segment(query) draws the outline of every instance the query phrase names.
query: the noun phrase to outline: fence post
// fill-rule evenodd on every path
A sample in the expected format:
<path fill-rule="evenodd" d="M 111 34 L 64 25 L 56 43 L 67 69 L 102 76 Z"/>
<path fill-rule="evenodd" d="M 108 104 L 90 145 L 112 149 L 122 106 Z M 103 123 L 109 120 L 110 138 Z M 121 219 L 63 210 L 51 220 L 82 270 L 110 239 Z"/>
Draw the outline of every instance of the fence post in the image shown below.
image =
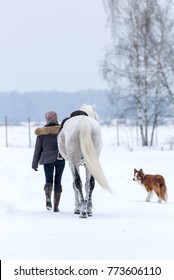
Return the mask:
<path fill-rule="evenodd" d="M 28 128 L 29 142 L 29 148 L 31 148 L 31 128 L 30 121 L 30 117 L 28 117 Z"/>
<path fill-rule="evenodd" d="M 136 119 L 136 143 L 137 141 L 136 145 L 139 146 L 139 130 L 138 121 Z"/>
<path fill-rule="evenodd" d="M 117 137 L 117 146 L 121 145 L 120 144 L 119 137 L 119 121 L 117 119 L 116 123 Z"/>
<path fill-rule="evenodd" d="M 6 143 L 6 147 L 8 147 L 8 125 L 7 116 L 5 116 L 5 135 Z"/>

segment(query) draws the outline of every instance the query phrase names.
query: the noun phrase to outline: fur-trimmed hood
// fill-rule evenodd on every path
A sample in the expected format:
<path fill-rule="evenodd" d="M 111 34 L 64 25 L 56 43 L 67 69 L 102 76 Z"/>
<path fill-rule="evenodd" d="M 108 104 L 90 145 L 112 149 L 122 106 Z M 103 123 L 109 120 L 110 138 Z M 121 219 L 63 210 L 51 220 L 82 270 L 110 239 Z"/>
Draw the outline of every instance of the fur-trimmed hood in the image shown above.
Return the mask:
<path fill-rule="evenodd" d="M 38 136 L 43 135 L 47 135 L 51 134 L 54 135 L 58 134 L 58 133 L 60 129 L 60 125 L 56 125 L 52 126 L 46 126 L 38 128 L 35 130 L 35 134 Z"/>

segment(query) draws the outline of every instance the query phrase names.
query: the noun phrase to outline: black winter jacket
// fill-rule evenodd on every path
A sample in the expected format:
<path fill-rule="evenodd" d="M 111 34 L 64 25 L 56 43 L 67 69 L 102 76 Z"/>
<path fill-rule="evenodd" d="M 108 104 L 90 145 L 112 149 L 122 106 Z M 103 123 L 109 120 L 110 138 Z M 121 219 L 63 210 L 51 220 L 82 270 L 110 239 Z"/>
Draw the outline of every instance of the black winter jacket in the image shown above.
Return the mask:
<path fill-rule="evenodd" d="M 58 156 L 58 151 L 57 136 L 60 129 L 60 125 L 58 124 L 48 124 L 43 127 L 35 129 L 35 134 L 37 135 L 34 153 L 33 157 L 32 166 L 33 169 L 38 168 L 38 164 L 43 165 L 43 164 L 52 163 L 56 161 Z"/>

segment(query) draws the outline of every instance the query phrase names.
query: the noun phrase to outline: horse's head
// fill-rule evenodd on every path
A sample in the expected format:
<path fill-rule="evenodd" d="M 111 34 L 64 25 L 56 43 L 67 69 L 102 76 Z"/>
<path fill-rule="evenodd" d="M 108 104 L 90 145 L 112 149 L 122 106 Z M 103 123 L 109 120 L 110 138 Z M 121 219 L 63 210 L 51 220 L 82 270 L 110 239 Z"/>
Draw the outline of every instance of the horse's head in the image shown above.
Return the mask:
<path fill-rule="evenodd" d="M 89 105 L 83 104 L 80 109 L 85 112 L 87 113 L 87 115 L 97 120 L 98 120 L 98 116 L 96 112 L 96 106 L 94 105 Z"/>

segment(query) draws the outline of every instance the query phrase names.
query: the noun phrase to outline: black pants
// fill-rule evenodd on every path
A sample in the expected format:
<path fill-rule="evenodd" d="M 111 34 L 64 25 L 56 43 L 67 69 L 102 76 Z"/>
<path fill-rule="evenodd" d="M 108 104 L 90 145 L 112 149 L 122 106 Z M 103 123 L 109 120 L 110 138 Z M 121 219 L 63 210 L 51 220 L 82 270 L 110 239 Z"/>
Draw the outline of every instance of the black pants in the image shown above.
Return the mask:
<path fill-rule="evenodd" d="M 54 182 L 54 188 L 60 192 L 62 191 L 61 181 L 63 172 L 64 170 L 65 165 L 65 161 L 64 159 L 62 160 L 56 160 L 56 162 L 47 164 L 44 164 L 44 168 L 46 183 L 50 183 L 53 184 Z"/>

